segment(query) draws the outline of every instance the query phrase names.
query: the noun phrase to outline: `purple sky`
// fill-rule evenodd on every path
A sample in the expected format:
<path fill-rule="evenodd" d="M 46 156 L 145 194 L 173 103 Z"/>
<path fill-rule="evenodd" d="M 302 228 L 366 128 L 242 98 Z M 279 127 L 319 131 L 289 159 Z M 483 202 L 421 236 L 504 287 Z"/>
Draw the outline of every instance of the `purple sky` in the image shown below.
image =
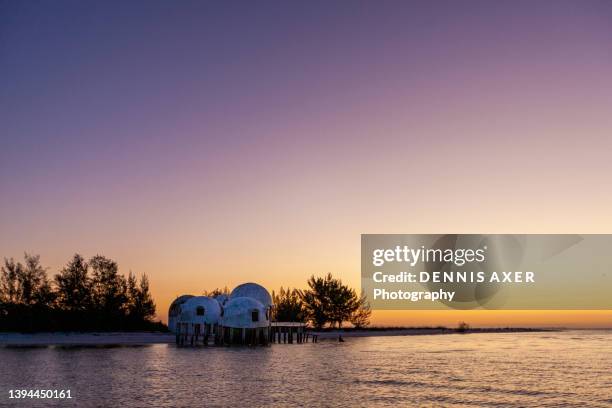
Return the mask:
<path fill-rule="evenodd" d="M 608 1 L 425 1 L 225 2 L 1 1 L 0 8 L 0 256 L 20 257 L 23 250 L 40 254 L 53 273 L 77 251 L 88 257 L 99 252 L 118 260 L 123 269 L 150 274 L 155 295 L 163 309 L 174 295 L 256 279 L 272 289 L 281 285 L 303 286 L 308 275 L 332 272 L 359 286 L 359 233 L 464 232 L 610 232 L 612 124 L 612 2 Z"/>

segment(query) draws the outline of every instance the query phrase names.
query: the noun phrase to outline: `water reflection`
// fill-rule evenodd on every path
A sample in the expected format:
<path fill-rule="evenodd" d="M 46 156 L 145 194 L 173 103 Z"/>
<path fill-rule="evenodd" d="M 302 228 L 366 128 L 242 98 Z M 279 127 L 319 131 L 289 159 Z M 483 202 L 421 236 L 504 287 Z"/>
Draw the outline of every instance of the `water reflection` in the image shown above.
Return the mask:
<path fill-rule="evenodd" d="M 612 405 L 612 332 L 575 331 L 555 333 L 485 334 L 430 336 L 349 338 L 346 343 L 322 342 L 315 344 L 276 345 L 268 348 L 211 348 L 205 349 L 177 348 L 171 345 L 96 347 L 0 348 L 0 381 L 4 392 L 9 389 L 71 389 L 74 399 L 70 401 L 27 401 L 26 406 L 169 406 L 265 406 L 292 405 L 361 406 L 430 405 L 456 406 L 471 405 L 534 406 L 538 407 L 581 406 L 603 407 Z M 9 402 L 3 394 L 0 404 Z"/>

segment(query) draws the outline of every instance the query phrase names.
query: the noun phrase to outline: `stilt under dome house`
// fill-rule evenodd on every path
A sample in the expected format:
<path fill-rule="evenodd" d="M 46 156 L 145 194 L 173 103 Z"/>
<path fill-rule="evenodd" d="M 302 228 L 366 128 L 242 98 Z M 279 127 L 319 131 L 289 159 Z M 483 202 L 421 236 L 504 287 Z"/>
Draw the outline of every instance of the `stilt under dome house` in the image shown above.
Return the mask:
<path fill-rule="evenodd" d="M 211 341 L 217 345 L 231 345 L 235 344 L 252 345 L 267 345 L 271 342 L 277 342 L 293 343 L 294 333 L 298 344 L 307 341 L 308 337 L 305 333 L 305 324 L 294 322 L 271 322 L 273 307 L 272 298 L 267 290 L 261 285 L 254 283 L 246 283 L 238 286 L 231 292 L 229 296 L 219 295 L 215 297 L 184 295 L 177 298 L 170 306 L 168 322 L 169 329 L 176 334 L 176 341 L 178 345 L 209 345 Z"/>

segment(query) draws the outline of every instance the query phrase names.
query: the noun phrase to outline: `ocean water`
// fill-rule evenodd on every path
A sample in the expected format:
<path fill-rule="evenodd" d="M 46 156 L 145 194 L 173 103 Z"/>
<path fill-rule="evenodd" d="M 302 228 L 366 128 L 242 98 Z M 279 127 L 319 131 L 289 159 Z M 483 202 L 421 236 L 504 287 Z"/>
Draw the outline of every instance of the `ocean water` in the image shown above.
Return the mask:
<path fill-rule="evenodd" d="M 139 347 L 94 348 L 0 348 L 0 406 L 144 407 L 149 406 L 185 407 L 190 406 L 338 406 L 355 407 L 389 406 L 566 407 L 612 407 L 612 331 L 570 331 L 561 332 L 346 338 L 346 342 L 322 341 L 316 344 L 275 345 L 265 348 L 213 348 L 201 349 L 177 348 L 173 345 L 155 345 Z M 69 400 L 8 400 L 8 389 L 70 389 L 73 398 Z"/>

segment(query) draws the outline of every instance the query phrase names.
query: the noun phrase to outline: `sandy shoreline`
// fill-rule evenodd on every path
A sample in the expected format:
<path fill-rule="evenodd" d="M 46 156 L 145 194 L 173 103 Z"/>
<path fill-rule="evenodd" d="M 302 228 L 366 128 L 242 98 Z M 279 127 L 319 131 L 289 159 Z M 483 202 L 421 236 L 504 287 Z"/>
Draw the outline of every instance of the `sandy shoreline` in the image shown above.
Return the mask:
<path fill-rule="evenodd" d="M 103 346 L 126 345 L 170 344 L 175 342 L 175 335 L 166 333 L 151 333 L 143 332 L 127 333 L 119 332 L 117 333 L 37 333 L 33 334 L 17 333 L 0 333 L 0 347 L 37 346 L 49 346 L 53 345 L 76 346 Z"/>
<path fill-rule="evenodd" d="M 0 333 L 0 347 L 58 346 L 107 346 L 165 344 L 174 344 L 175 338 L 174 334 L 147 332 L 112 332 L 110 333 L 37 333 L 33 334 L 17 333 Z M 356 337 L 398 336 L 433 335 L 454 334 L 458 332 L 454 329 L 434 328 L 409 328 L 405 329 L 373 330 L 360 330 L 310 332 L 318 335 L 320 340 L 335 339 L 341 334 L 343 338 Z M 546 329 L 471 329 L 467 334 L 480 333 L 513 333 L 550 331 Z"/>

